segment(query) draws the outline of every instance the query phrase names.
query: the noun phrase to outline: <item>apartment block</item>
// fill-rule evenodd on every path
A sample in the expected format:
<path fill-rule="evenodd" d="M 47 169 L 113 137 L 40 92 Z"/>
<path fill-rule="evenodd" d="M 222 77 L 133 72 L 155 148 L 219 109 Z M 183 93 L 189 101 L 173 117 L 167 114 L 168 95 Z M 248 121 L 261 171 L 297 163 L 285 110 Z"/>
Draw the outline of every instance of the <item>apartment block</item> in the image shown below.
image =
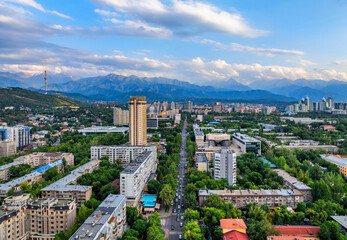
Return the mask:
<path fill-rule="evenodd" d="M 23 163 L 24 164 L 28 164 L 32 166 L 30 167 L 39 167 L 47 165 L 64 158 L 65 159 L 67 164 L 71 166 L 75 165 L 74 164 L 74 155 L 71 153 L 60 153 L 58 152 L 54 153 L 36 152 L 18 158 L 13 161 L 18 161 Z"/>
<path fill-rule="evenodd" d="M 283 178 L 284 184 L 287 187 L 291 189 L 295 189 L 303 193 L 303 201 L 305 202 L 309 202 L 313 201 L 312 192 L 312 188 L 308 186 L 294 177 L 292 176 L 284 170 L 280 169 L 274 169 L 278 174 L 280 176 Z"/>
<path fill-rule="evenodd" d="M 144 151 L 131 163 L 120 173 L 120 193 L 126 196 L 127 200 L 127 206 L 136 206 L 141 196 L 141 193 L 149 179 L 150 175 L 156 171 L 152 170 L 155 169 L 156 162 L 152 161 L 153 157 L 151 156 L 154 153 L 149 151 Z"/>
<path fill-rule="evenodd" d="M 196 157 L 196 168 L 200 171 L 209 171 L 209 162 L 206 156 L 207 155 L 203 153 L 199 153 L 195 155 Z"/>
<path fill-rule="evenodd" d="M 206 139 L 207 145 L 212 147 L 217 146 L 226 147 L 230 146 L 230 135 L 228 134 L 210 133 L 206 135 Z"/>
<path fill-rule="evenodd" d="M 195 136 L 195 140 L 198 147 L 204 147 L 205 143 L 204 145 L 204 132 L 200 131 L 201 130 L 196 130 L 195 132 L 194 130 Z"/>
<path fill-rule="evenodd" d="M 78 168 L 74 170 L 68 175 L 61 179 L 42 189 L 41 188 L 42 197 L 45 198 L 58 198 L 56 199 L 62 198 L 75 199 L 77 206 L 81 206 L 85 201 L 89 200 L 92 194 L 92 186 L 70 185 L 71 184 L 77 184 L 77 179 L 86 173 L 92 173 L 92 171 L 98 168 L 100 161 L 96 160 L 89 162 Z"/>
<path fill-rule="evenodd" d="M 12 141 L 13 141 L 16 143 L 16 147 L 20 149 L 21 150 L 25 147 L 29 145 L 30 145 L 30 139 L 31 141 L 30 134 L 30 127 L 29 127 L 18 125 L 19 126 L 10 127 L 6 127 L 8 126 L 1 127 L 1 130 L 7 130 L 6 132 L 7 136 L 7 140 Z"/>
<path fill-rule="evenodd" d="M 236 185 L 236 154 L 234 151 L 227 149 L 224 148 L 214 153 L 214 166 L 213 175 L 214 179 L 225 179 L 227 180 L 229 185 L 233 186 Z"/>
<path fill-rule="evenodd" d="M 31 185 L 38 182 L 42 179 L 42 172 L 33 172 L 31 173 L 6 183 L 0 184 L 0 198 L 5 198 L 10 190 L 17 185 L 19 185 L 25 182 L 26 182 L 30 185 Z"/>
<path fill-rule="evenodd" d="M 232 136 L 232 141 L 234 145 L 238 146 L 241 150 L 243 154 L 247 152 L 252 152 L 260 155 L 261 153 L 261 141 L 245 134 L 238 133 L 234 133 Z"/>
<path fill-rule="evenodd" d="M 114 108 L 113 111 L 113 121 L 114 125 L 128 125 L 129 123 L 129 111 L 127 110 L 123 110 L 120 108 Z"/>
<path fill-rule="evenodd" d="M 63 232 L 72 226 L 75 220 L 76 214 L 76 204 L 74 200 L 68 199 L 60 199 L 50 198 L 48 199 L 38 199 L 31 201 L 27 204 L 26 211 L 26 221 L 31 240 L 46 240 L 55 239 L 55 234 L 59 232 Z"/>
<path fill-rule="evenodd" d="M 152 161 L 156 161 L 157 157 L 157 145 L 153 144 L 146 144 L 148 145 L 140 146 L 133 146 L 129 145 L 117 146 L 92 146 L 91 149 L 91 159 L 94 160 L 99 160 L 104 156 L 108 156 L 110 164 L 117 162 L 118 158 L 120 160 L 122 165 L 126 166 L 127 165 L 132 161 L 136 159 L 143 151 L 152 151 L 153 153 L 152 157 L 153 157 Z"/>
<path fill-rule="evenodd" d="M 0 158 L 4 157 L 8 157 L 16 154 L 17 152 L 16 143 L 14 141 L 10 141 L 6 140 L 7 141 L 0 141 Z"/>
<path fill-rule="evenodd" d="M 12 166 L 17 166 L 23 163 L 16 161 L 11 163 L 10 163 L 0 166 L 0 181 L 5 181 L 9 180 L 10 176 L 10 171 L 9 171 Z"/>
<path fill-rule="evenodd" d="M 347 156 L 337 155 L 328 154 L 326 155 L 322 154 L 324 155 L 320 155 L 320 157 L 331 163 L 336 165 L 337 166 L 338 166 L 340 174 L 341 174 L 345 177 L 347 177 Z"/>
<path fill-rule="evenodd" d="M 5 206 L 4 208 L 0 209 L 0 240 L 25 240 L 29 239 L 29 234 L 27 230 L 26 229 L 26 213 L 24 209 L 25 206 Z"/>
<path fill-rule="evenodd" d="M 80 239 L 91 240 L 115 240 L 121 238 L 126 228 L 126 197 L 123 195 L 118 195 L 110 194 L 99 206 L 87 219 L 80 227 L 70 238 L 70 240 Z"/>
<path fill-rule="evenodd" d="M 303 195 L 300 191 L 296 190 L 287 189 L 271 190 L 225 190 L 207 190 L 199 190 L 198 196 L 200 206 L 204 206 L 205 201 L 209 195 L 215 194 L 221 197 L 225 202 L 232 203 L 235 207 L 240 208 L 245 206 L 250 203 L 255 203 L 258 205 L 266 205 L 270 207 L 279 207 L 282 205 L 295 208 L 299 202 L 303 202 Z"/>

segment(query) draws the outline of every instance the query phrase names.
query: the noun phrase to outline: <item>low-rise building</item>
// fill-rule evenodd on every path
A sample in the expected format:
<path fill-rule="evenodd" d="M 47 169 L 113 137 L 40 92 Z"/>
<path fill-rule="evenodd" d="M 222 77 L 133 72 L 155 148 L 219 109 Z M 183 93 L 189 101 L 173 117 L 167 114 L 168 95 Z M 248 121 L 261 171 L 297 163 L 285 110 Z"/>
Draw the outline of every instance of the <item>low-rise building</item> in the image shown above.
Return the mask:
<path fill-rule="evenodd" d="M 144 146 L 132 146 L 128 145 L 116 146 L 92 146 L 91 149 L 91 160 L 99 160 L 104 156 L 108 156 L 110 164 L 116 163 L 118 159 L 124 167 L 125 166 L 128 165 L 131 161 L 135 160 L 143 151 L 151 151 L 154 153 L 150 156 L 153 158 L 152 161 L 156 161 L 157 159 L 157 145 L 155 144 L 148 144 Z"/>
<path fill-rule="evenodd" d="M 290 150 L 296 149 L 305 150 L 315 150 L 324 149 L 328 152 L 330 152 L 337 153 L 339 149 L 337 146 L 331 145 L 310 145 L 306 146 L 300 145 L 279 145 L 274 148 L 276 149 L 280 149 L 282 148 Z"/>
<path fill-rule="evenodd" d="M 84 134 L 82 135 L 95 134 L 99 134 L 116 133 L 122 133 L 125 135 L 129 133 L 129 128 L 127 127 L 123 127 L 105 126 L 94 126 L 87 128 L 79 129 L 78 132 Z"/>
<path fill-rule="evenodd" d="M 216 151 L 214 154 L 213 175 L 214 179 L 226 179 L 229 185 L 233 186 L 236 185 L 236 153 L 233 151 L 226 148 L 224 148 L 219 151 Z"/>
<path fill-rule="evenodd" d="M 255 190 L 207 190 L 199 190 L 198 196 L 200 206 L 204 206 L 206 200 L 210 195 L 215 194 L 221 197 L 225 202 L 232 203 L 235 207 L 239 208 L 244 207 L 249 203 L 255 203 L 258 205 L 266 205 L 270 207 L 279 207 L 284 205 L 295 208 L 298 202 L 303 202 L 303 195 L 300 191 L 296 190 L 287 189 L 271 190 L 261 190 L 263 189 Z"/>
<path fill-rule="evenodd" d="M 152 161 L 152 157 L 153 153 L 152 151 L 144 151 L 131 163 L 120 173 L 120 193 L 126 196 L 127 200 L 127 206 L 136 206 L 138 202 L 141 197 L 141 193 L 143 190 L 149 178 L 154 171 L 156 163 Z"/>
<path fill-rule="evenodd" d="M 196 168 L 200 171 L 209 171 L 209 162 L 206 156 L 206 154 L 202 153 L 198 153 L 194 156 L 196 157 L 195 165 L 196 163 Z"/>
<path fill-rule="evenodd" d="M 261 153 L 261 141 L 245 134 L 238 133 L 234 133 L 232 136 L 233 141 L 232 139 L 234 145 L 239 147 L 241 150 L 243 154 L 247 152 L 252 152 L 260 155 Z"/>
<path fill-rule="evenodd" d="M 27 183 L 30 185 L 31 185 L 38 182 L 42 179 L 42 173 L 40 172 L 31 172 L 33 173 L 26 174 L 26 175 L 6 183 L 0 184 L 0 198 L 5 198 L 10 190 L 17 185 L 19 185 L 26 182 Z"/>
<path fill-rule="evenodd" d="M 74 170 L 68 175 L 62 178 L 48 186 L 42 189 L 41 188 L 42 198 L 64 198 L 75 199 L 77 206 L 81 206 L 85 201 L 89 200 L 92 194 L 92 186 L 70 185 L 71 184 L 76 184 L 79 177 L 80 177 L 86 173 L 92 173 L 92 171 L 98 168 L 100 161 L 96 160 L 89 162 Z"/>
<path fill-rule="evenodd" d="M 345 177 L 347 177 L 347 156 L 338 155 L 326 154 L 327 155 L 322 154 L 321 157 L 322 158 L 327 161 L 338 166 L 340 174 L 341 174 Z"/>
<path fill-rule="evenodd" d="M 347 235 L 347 216 L 331 216 L 331 218 L 339 224 L 341 228 L 342 232 L 346 237 Z"/>
<path fill-rule="evenodd" d="M 239 232 L 246 233 L 247 227 L 243 219 L 220 219 L 220 226 L 223 232 L 223 234 L 231 231 L 235 230 Z"/>
<path fill-rule="evenodd" d="M 226 147 L 230 146 L 231 142 L 230 139 L 231 139 L 229 134 L 224 134 L 218 133 L 220 134 L 214 133 L 210 133 L 206 135 L 206 141 L 208 146 L 219 146 Z"/>
<path fill-rule="evenodd" d="M 39 167 L 47 165 L 64 158 L 65 159 L 67 164 L 71 166 L 75 165 L 74 164 L 74 155 L 71 153 L 62 153 L 58 152 L 54 153 L 42 152 L 35 152 L 24 156 L 22 156 L 14 160 L 15 161 L 19 161 L 23 163 L 24 164 L 28 164 L 32 166 L 30 167 Z"/>
<path fill-rule="evenodd" d="M 68 199 L 59 199 L 51 198 L 47 199 L 38 199 L 30 201 L 27 205 L 26 210 L 27 225 L 31 240 L 44 240 L 55 239 L 55 234 L 59 232 L 64 232 L 68 229 L 73 226 L 75 220 L 76 214 L 76 204 L 74 200 Z"/>
<path fill-rule="evenodd" d="M 334 126 L 330 125 L 321 125 L 320 128 L 325 131 L 335 131 L 336 129 Z"/>
<path fill-rule="evenodd" d="M 83 240 L 114 240 L 119 239 L 122 235 L 126 228 L 126 199 L 124 195 L 116 195 L 110 194 L 87 219 L 79 228 L 70 238 L 70 240 L 80 239 Z"/>
<path fill-rule="evenodd" d="M 17 152 L 16 143 L 15 141 L 11 141 L 5 140 L 7 141 L 0 141 L 0 158 L 4 157 L 8 157 L 16 154 Z"/>
<path fill-rule="evenodd" d="M 277 172 L 277 174 L 283 178 L 284 184 L 287 187 L 291 189 L 295 189 L 303 193 L 303 201 L 305 202 L 309 202 L 313 201 L 312 192 L 312 188 L 308 186 L 294 177 L 292 176 L 284 170 L 280 169 L 275 169 L 273 170 Z"/>
<path fill-rule="evenodd" d="M 11 163 L 10 163 L 0 166 L 0 179 L 1 181 L 5 181 L 9 180 L 10 176 L 10 168 L 13 166 L 17 166 L 23 164 L 20 162 L 16 161 Z"/>
<path fill-rule="evenodd" d="M 195 130 L 197 131 L 194 131 L 195 137 L 195 141 L 198 147 L 204 147 L 204 132 L 203 132 L 199 130 Z"/>
<path fill-rule="evenodd" d="M 320 231 L 320 227 L 316 226 L 295 225 L 276 225 L 274 231 L 280 235 L 278 236 L 269 236 L 268 235 L 267 240 L 318 240 L 320 239 L 318 235 Z"/>

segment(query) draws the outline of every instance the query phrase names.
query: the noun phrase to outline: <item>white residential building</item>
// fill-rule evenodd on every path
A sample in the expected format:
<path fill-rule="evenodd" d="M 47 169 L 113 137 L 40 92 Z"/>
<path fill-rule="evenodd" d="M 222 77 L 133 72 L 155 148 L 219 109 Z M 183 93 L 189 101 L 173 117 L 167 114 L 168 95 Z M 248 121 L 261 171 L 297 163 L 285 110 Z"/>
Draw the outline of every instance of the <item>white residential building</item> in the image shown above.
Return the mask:
<path fill-rule="evenodd" d="M 214 172 L 213 170 L 214 179 L 227 179 L 229 185 L 233 185 L 232 186 L 236 184 L 236 154 L 234 151 L 224 148 L 221 149 L 221 150 L 214 153 Z"/>
<path fill-rule="evenodd" d="M 126 199 L 124 195 L 118 195 L 110 194 L 86 220 L 79 228 L 70 238 L 70 240 L 82 239 L 91 240 L 115 240 L 121 238 L 126 228 Z"/>
<path fill-rule="evenodd" d="M 127 200 L 127 205 L 135 207 L 141 196 L 141 193 L 151 174 L 155 172 L 156 166 L 156 162 L 153 162 L 153 157 L 154 151 L 144 151 L 131 163 L 120 173 L 120 193 L 126 196 Z"/>
<path fill-rule="evenodd" d="M 148 145 L 140 146 L 132 146 L 128 145 L 118 146 L 92 146 L 91 149 L 91 160 L 99 160 L 104 156 L 108 156 L 110 164 L 116 163 L 118 158 L 120 160 L 122 165 L 126 165 L 137 158 L 143 151 L 152 151 L 153 153 L 152 157 L 152 161 L 156 161 L 157 157 L 157 146 L 153 144 L 146 144 Z"/>

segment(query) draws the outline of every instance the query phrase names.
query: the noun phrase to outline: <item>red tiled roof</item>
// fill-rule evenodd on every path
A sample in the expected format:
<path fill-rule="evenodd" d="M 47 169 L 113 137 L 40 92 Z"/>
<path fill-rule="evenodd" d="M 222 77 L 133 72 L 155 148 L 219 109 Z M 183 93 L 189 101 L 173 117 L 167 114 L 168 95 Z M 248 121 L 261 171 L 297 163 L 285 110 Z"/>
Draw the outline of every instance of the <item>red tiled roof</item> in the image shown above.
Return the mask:
<path fill-rule="evenodd" d="M 307 239 L 305 237 L 291 236 L 268 236 L 268 240 L 303 240 Z"/>
<path fill-rule="evenodd" d="M 247 229 L 247 227 L 243 220 L 244 219 L 220 219 L 220 224 L 222 229 Z"/>
<path fill-rule="evenodd" d="M 275 225 L 275 231 L 280 233 L 281 236 L 295 236 L 310 237 L 308 236 L 314 237 L 318 237 L 318 232 L 320 232 L 320 227 L 316 226 L 312 226 L 294 225 L 289 225 L 281 226 L 277 225 L 276 227 Z"/>
<path fill-rule="evenodd" d="M 233 230 L 229 232 L 228 232 L 223 235 L 223 240 L 249 240 L 248 236 L 247 235 L 247 234 L 234 230 Z"/>

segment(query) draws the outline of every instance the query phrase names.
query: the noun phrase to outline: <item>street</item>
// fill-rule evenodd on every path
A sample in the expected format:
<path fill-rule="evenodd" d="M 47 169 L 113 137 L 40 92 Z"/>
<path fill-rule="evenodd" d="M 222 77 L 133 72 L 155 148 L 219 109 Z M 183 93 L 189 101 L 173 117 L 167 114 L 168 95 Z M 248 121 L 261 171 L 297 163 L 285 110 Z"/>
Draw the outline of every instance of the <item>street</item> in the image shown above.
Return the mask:
<path fill-rule="evenodd" d="M 181 134 L 182 136 L 182 141 L 180 157 L 180 162 L 178 166 L 178 170 L 179 172 L 177 189 L 175 194 L 174 203 L 171 209 L 170 208 L 170 213 L 166 217 L 162 218 L 163 229 L 165 229 L 166 237 L 167 239 L 172 240 L 181 239 L 182 235 L 182 226 L 186 223 L 183 219 L 184 212 L 185 206 L 185 198 L 183 193 L 186 185 L 185 174 L 185 164 L 187 163 L 186 142 L 187 137 L 186 128 L 187 123 L 185 119 L 183 130 Z"/>

